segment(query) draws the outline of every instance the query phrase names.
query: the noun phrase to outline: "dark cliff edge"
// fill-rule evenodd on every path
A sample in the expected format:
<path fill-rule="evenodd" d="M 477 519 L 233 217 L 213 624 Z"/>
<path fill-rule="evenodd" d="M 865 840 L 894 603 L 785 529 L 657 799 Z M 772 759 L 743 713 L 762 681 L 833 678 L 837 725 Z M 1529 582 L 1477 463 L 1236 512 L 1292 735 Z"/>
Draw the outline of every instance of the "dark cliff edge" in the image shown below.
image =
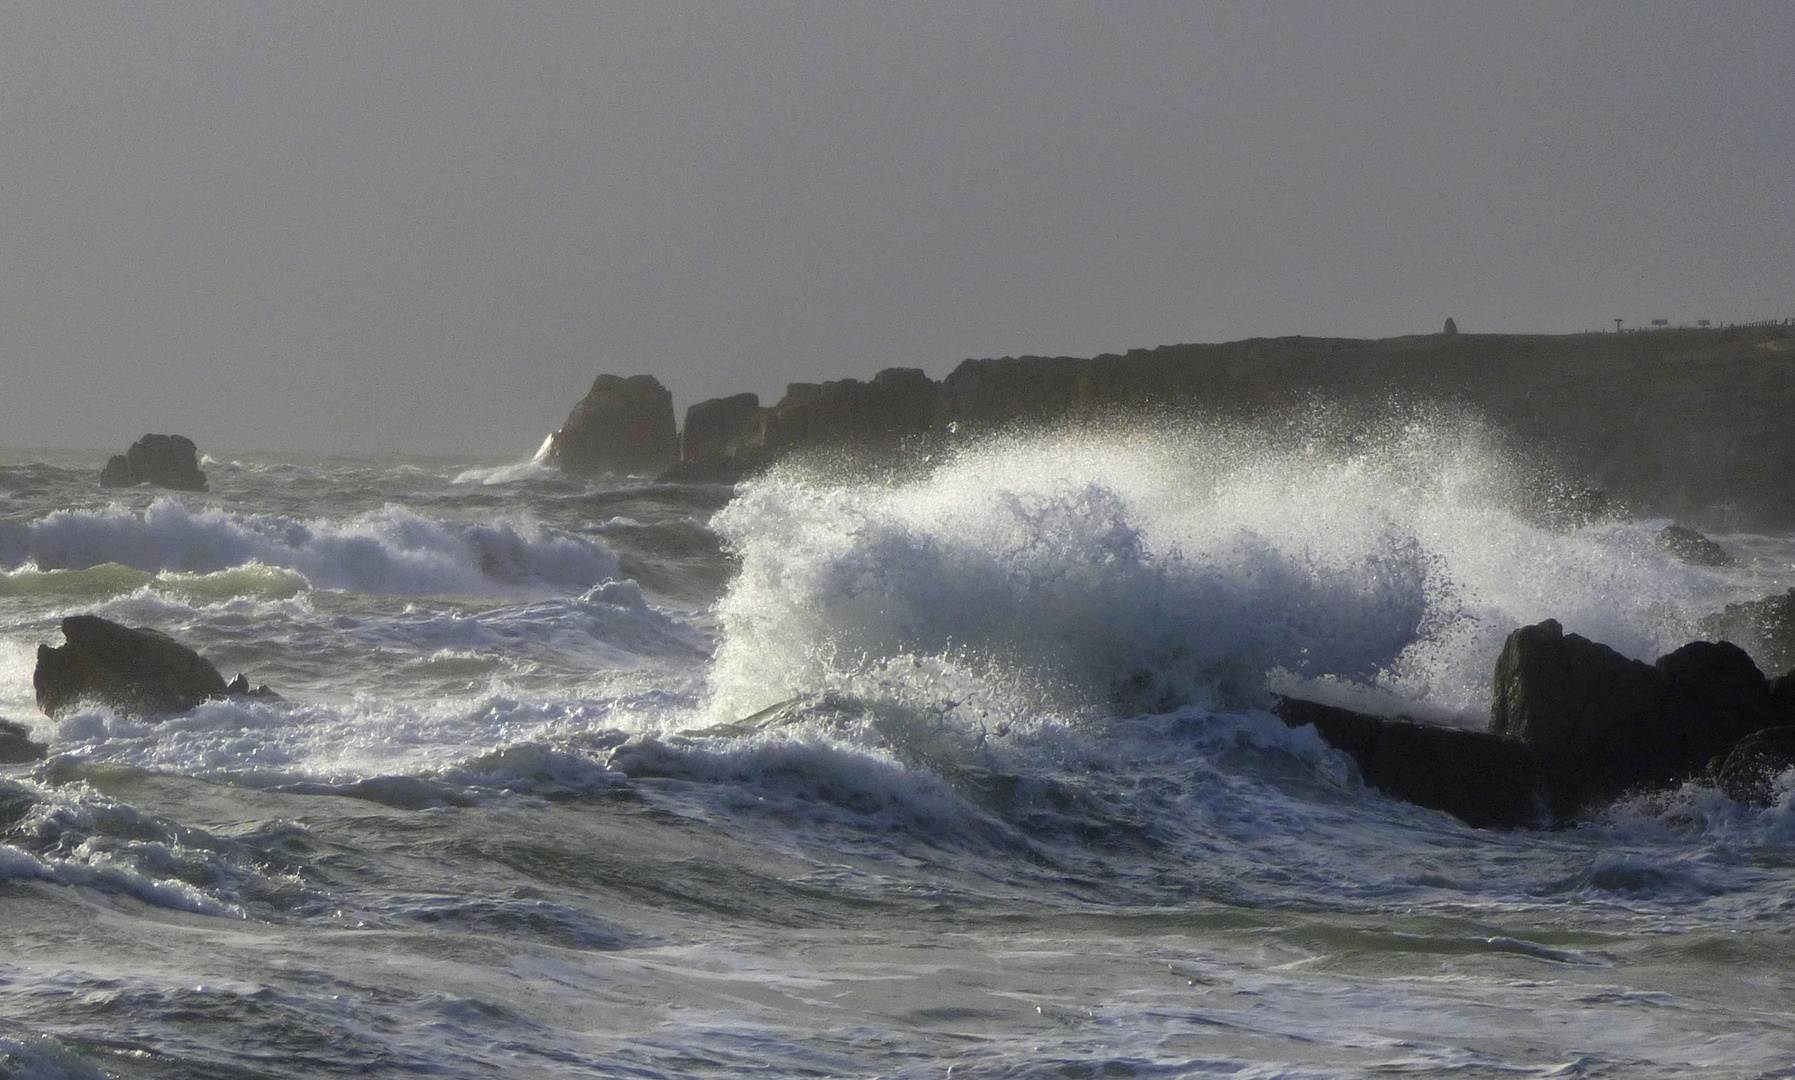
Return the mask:
<path fill-rule="evenodd" d="M 1373 340 L 1296 337 L 1168 346 L 1091 357 L 1012 357 L 964 361 L 939 383 L 915 369 L 890 368 L 871 379 L 792 385 L 780 401 L 762 408 L 743 395 L 699 403 L 688 411 L 688 430 L 699 420 L 703 435 L 687 440 L 687 454 L 666 475 L 667 480 L 735 482 L 793 453 L 824 449 L 883 456 L 923 454 L 980 433 L 1146 413 L 1254 421 L 1326 403 L 1379 410 L 1395 403 L 1432 403 L 1473 411 L 1574 482 L 1600 490 L 1630 510 L 1723 528 L 1771 529 L 1795 525 L 1795 365 L 1795 326 L 1561 335 L 1436 334 Z M 654 433 L 631 463 L 637 468 L 675 453 L 658 394 L 652 420 L 589 408 L 586 414 L 617 426 L 620 461 L 632 440 L 620 434 L 625 426 Z M 569 446 L 574 435 L 566 427 L 556 437 Z"/>

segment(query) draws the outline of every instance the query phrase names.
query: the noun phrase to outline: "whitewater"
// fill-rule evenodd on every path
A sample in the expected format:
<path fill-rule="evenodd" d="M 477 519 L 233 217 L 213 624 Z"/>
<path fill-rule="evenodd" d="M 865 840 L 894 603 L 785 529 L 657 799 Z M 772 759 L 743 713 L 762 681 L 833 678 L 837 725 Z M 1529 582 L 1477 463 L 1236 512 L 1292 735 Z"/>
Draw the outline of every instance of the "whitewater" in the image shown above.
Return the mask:
<path fill-rule="evenodd" d="M 1579 514 L 1573 486 L 1469 416 L 1406 412 L 1344 430 L 1317 418 L 1264 430 L 1170 423 L 990 437 L 901 469 L 795 460 L 737 488 L 570 476 L 536 462 L 207 457 L 208 493 L 98 488 L 99 455 L 0 450 L 0 714 L 50 746 L 46 760 L 0 769 L 0 1076 L 11 1077 L 1010 1077 L 1795 1076 L 1795 776 L 1767 808 L 1745 807 L 1699 783 L 1624 801 L 1555 831 L 1484 831 L 1367 789 L 1347 758 L 1267 712 L 1275 692 L 1476 729 L 1486 725 L 1493 660 L 1511 629 L 1544 619 L 1647 660 L 1698 637 L 1703 616 L 1795 585 L 1795 537 L 1715 533 L 1734 566 L 1686 566 L 1657 545 L 1663 518 Z M 32 697 L 34 652 L 77 612 L 164 631 L 282 698 L 217 700 L 158 723 L 92 706 L 45 718 Z"/>

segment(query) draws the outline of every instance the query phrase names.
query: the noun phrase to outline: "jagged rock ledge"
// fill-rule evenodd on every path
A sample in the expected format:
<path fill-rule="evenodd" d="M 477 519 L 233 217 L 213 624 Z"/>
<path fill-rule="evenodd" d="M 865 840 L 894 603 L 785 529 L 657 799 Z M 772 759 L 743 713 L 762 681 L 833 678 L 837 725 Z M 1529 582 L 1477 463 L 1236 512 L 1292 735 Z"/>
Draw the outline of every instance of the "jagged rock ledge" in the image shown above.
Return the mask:
<path fill-rule="evenodd" d="M 1733 799 L 1762 804 L 1772 799 L 1772 780 L 1795 765 L 1795 671 L 1768 681 L 1745 652 L 1729 642 L 1692 642 L 1646 665 L 1546 621 L 1511 632 L 1496 664 L 1489 731 L 1475 731 L 1365 714 L 1290 697 L 1279 698 L 1276 713 L 1291 726 L 1313 725 L 1323 740 L 1353 759 L 1366 783 L 1390 796 L 1448 812 L 1477 827 L 1537 826 L 1569 820 L 1626 794 L 1705 776 Z"/>
<path fill-rule="evenodd" d="M 1526 446 L 1550 446 L 1560 467 L 1625 505 L 1668 518 L 1758 529 L 1795 525 L 1795 440 L 1787 439 L 1785 418 L 1795 410 L 1795 327 L 1771 326 L 1626 334 L 1522 335 L 1436 334 L 1373 340 L 1296 337 L 1168 346 L 1093 357 L 1013 357 L 965 361 L 938 383 L 916 368 L 887 368 L 872 379 L 790 384 L 781 400 L 766 407 L 748 393 L 704 401 L 687 409 L 683 440 L 675 426 L 670 394 L 652 376 L 601 376 L 545 448 L 546 459 L 578 472 L 666 473 L 668 480 L 734 482 L 793 452 L 813 449 L 868 454 L 921 454 L 977 432 L 1144 412 L 1258 419 L 1319 400 L 1386 408 L 1391 400 L 1437 402 L 1474 409 Z"/>

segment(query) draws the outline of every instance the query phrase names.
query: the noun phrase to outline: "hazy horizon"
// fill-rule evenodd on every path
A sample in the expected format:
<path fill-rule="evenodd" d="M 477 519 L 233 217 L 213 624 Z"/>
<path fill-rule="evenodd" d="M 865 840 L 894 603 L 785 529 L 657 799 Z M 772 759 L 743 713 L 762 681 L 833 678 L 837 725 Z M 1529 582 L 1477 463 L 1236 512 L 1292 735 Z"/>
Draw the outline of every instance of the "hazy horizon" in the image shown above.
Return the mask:
<path fill-rule="evenodd" d="M 527 456 L 602 372 L 656 374 L 683 407 L 703 398 L 911 365 L 939 378 L 966 357 L 1098 354 L 1189 342 L 1292 335 L 1378 337 L 1435 331 L 1451 315 L 1465 333 L 1557 333 L 1612 328 L 1612 319 L 1735 322 L 1795 315 L 1795 219 L 1785 202 L 1795 183 L 1795 24 L 1786 5 L 1574 7 L 1541 4 L 982 6 L 589 4 L 243 7 L 172 2 L 148 8 L 20 9 L 0 44 L 6 285 L 0 292 L 0 445 L 119 450 L 145 431 L 186 433 L 205 451 Z"/>

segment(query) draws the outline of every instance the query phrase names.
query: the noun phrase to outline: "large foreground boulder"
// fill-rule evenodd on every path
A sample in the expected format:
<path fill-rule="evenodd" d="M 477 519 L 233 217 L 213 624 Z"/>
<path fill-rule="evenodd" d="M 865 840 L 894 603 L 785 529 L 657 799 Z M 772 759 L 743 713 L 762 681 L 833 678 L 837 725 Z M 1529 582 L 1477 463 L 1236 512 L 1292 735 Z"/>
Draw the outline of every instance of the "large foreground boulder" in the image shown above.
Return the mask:
<path fill-rule="evenodd" d="M 598 376 L 587 396 L 575 406 L 564 425 L 552 435 L 546 460 L 566 470 L 581 473 L 655 473 L 679 458 L 679 447 L 670 392 L 651 375 L 623 377 L 605 374 Z"/>
<path fill-rule="evenodd" d="M 1352 758 L 1366 783 L 1387 795 L 1451 814 L 1475 827 L 1513 828 L 1541 825 L 1547 820 L 1533 757 L 1526 744 L 1488 733 L 1372 716 L 1300 699 L 1279 697 L 1275 711 L 1290 726 L 1313 725 L 1324 742 Z"/>
<path fill-rule="evenodd" d="M 66 643 L 61 647 L 39 646 L 33 681 L 38 705 L 48 715 L 54 715 L 83 701 L 93 701 L 134 714 L 170 714 L 188 711 L 207 699 L 226 696 L 231 690 L 215 667 L 192 650 L 160 632 L 142 628 L 130 628 L 90 614 L 66 617 L 61 624 Z"/>
<path fill-rule="evenodd" d="M 116 487 L 148 484 L 178 490 L 207 491 L 207 476 L 199 467 L 196 445 L 188 438 L 178 435 L 146 434 L 129 447 L 127 453 L 110 458 L 100 477 L 101 486 Z"/>
<path fill-rule="evenodd" d="M 1692 642 L 1648 665 L 1575 634 L 1566 634 L 1554 619 L 1511 632 L 1497 661 L 1492 696 L 1491 732 L 1528 743 L 1533 752 L 1547 798 L 1555 814 L 1564 815 L 1635 788 L 1667 784 L 1701 772 L 1714 757 L 1728 753 L 1744 736 L 1778 722 L 1770 686 L 1745 651 L 1727 642 Z"/>

